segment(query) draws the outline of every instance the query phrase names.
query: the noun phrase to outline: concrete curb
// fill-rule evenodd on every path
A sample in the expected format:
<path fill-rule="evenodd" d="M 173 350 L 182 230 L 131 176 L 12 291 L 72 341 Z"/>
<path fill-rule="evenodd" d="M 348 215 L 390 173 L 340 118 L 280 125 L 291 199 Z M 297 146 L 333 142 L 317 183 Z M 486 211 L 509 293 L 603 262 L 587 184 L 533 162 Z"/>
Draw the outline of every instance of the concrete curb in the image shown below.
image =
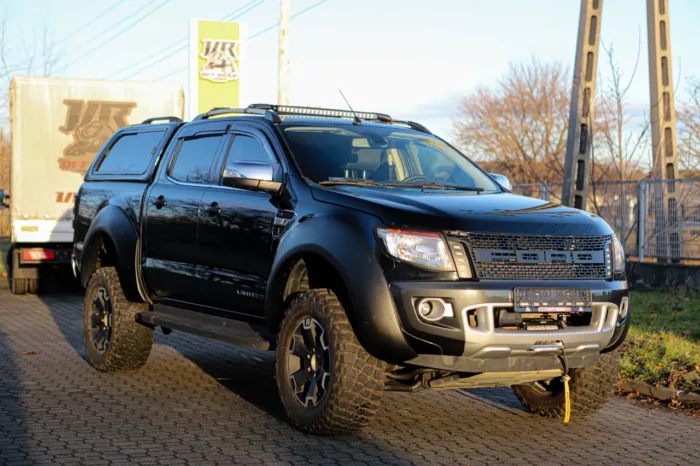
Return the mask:
<path fill-rule="evenodd" d="M 625 379 L 621 379 L 618 384 L 618 387 L 627 392 L 636 392 L 642 395 L 652 397 L 662 401 L 670 401 L 676 399 L 683 404 L 687 406 L 700 406 L 700 393 L 682 391 L 665 387 L 657 387 L 644 382 Z"/>

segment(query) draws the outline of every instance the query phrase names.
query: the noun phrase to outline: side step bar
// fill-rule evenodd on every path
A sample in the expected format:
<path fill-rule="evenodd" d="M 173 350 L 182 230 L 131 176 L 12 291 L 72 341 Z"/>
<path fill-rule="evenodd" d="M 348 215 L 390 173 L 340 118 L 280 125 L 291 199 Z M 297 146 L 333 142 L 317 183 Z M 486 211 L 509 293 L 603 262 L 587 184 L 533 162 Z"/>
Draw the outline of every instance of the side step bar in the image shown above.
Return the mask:
<path fill-rule="evenodd" d="M 140 312 L 135 319 L 141 323 L 153 326 L 160 326 L 167 329 L 177 330 L 230 343 L 235 345 L 262 350 L 269 350 L 273 348 L 271 341 L 275 341 L 272 336 L 267 334 L 265 326 L 257 326 L 244 322 L 167 306 L 157 305 L 155 312 Z"/>

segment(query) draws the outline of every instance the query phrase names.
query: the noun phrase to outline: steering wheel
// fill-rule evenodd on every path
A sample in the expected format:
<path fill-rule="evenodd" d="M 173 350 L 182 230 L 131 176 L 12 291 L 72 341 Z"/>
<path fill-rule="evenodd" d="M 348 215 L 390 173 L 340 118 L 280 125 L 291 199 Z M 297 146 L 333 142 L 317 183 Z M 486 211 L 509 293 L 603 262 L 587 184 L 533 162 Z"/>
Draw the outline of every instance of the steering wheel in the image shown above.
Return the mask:
<path fill-rule="evenodd" d="M 402 184 L 403 182 L 420 181 L 429 181 L 427 177 L 423 175 L 413 175 L 408 177 L 401 180 Z"/>

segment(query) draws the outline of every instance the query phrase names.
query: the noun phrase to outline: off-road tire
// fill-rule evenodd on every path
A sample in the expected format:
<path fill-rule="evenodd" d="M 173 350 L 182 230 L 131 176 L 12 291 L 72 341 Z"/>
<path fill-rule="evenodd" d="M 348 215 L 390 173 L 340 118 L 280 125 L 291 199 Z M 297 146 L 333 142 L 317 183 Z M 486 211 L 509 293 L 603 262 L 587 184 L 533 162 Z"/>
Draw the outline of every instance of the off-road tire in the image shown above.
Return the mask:
<path fill-rule="evenodd" d="M 98 370 L 106 372 L 121 370 L 130 370 L 142 367 L 148 359 L 154 341 L 154 329 L 137 322 L 136 315 L 141 312 L 148 311 L 148 305 L 128 301 L 123 292 L 116 269 L 112 267 L 99 268 L 91 277 L 85 292 L 83 320 L 83 328 L 84 340 L 90 364 Z M 104 353 L 98 350 L 91 334 L 93 300 L 100 288 L 104 288 L 108 293 L 111 309 L 111 335 L 109 343 Z"/>
<path fill-rule="evenodd" d="M 355 431 L 367 425 L 378 410 L 386 376 L 386 364 L 367 353 L 357 340 L 343 307 L 333 292 L 326 289 L 314 289 L 300 294 L 293 299 L 280 326 L 276 351 L 276 379 L 280 397 L 291 424 L 304 432 L 316 434 L 329 434 Z M 328 334 L 326 343 L 330 349 L 330 380 L 325 393 L 316 406 L 306 407 L 298 402 L 291 382 L 288 364 L 290 347 L 295 330 L 304 319 L 315 319 Z"/>
<path fill-rule="evenodd" d="M 39 290 L 39 279 L 28 279 L 27 282 L 28 282 L 28 286 L 27 286 L 29 294 L 38 294 Z"/>
<path fill-rule="evenodd" d="M 600 356 L 600 360 L 593 366 L 579 369 L 572 369 L 568 372 L 571 377 L 570 386 L 571 420 L 579 419 L 596 412 L 612 397 L 617 382 L 619 370 L 619 351 L 614 351 Z M 516 396 L 526 409 L 541 416 L 554 420 L 560 420 L 564 418 L 564 394 L 562 389 L 555 393 L 542 391 L 530 384 L 512 386 Z"/>

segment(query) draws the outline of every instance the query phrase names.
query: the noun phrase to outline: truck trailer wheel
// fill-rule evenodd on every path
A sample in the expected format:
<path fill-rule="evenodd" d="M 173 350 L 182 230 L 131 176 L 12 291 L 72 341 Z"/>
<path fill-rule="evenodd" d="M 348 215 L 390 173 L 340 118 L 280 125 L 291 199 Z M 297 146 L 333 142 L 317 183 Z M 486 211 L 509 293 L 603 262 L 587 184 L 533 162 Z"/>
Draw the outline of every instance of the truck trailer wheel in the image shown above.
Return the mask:
<path fill-rule="evenodd" d="M 11 278 L 11 290 L 12 294 L 19 295 L 26 294 L 29 288 L 29 280 L 21 278 Z"/>
<path fill-rule="evenodd" d="M 358 341 L 342 306 L 333 292 L 325 289 L 315 289 L 298 295 L 291 304 L 281 324 L 276 352 L 276 377 L 280 398 L 291 423 L 296 427 L 308 433 L 324 434 L 353 431 L 367 425 L 379 407 L 385 379 L 385 364 L 367 353 Z"/>
<path fill-rule="evenodd" d="M 105 267 L 97 270 L 90 279 L 85 294 L 83 320 L 83 333 L 89 361 L 99 371 L 111 371 L 136 369 L 144 365 L 150 353 L 154 337 L 154 329 L 136 322 L 136 314 L 148 310 L 148 305 L 130 302 L 124 296 L 116 270 L 112 267 Z"/>
<path fill-rule="evenodd" d="M 612 397 L 617 381 L 619 370 L 619 351 L 613 352 L 601 355 L 599 361 L 593 366 L 580 369 L 572 369 L 568 372 L 571 377 L 570 385 L 571 419 L 584 417 L 596 412 Z M 528 410 L 541 416 L 556 420 L 564 419 L 564 387 L 561 379 L 554 379 L 548 382 L 537 382 L 529 384 L 517 385 L 513 387 L 516 396 L 523 405 Z"/>
<path fill-rule="evenodd" d="M 27 283 L 28 292 L 32 294 L 37 294 L 39 290 L 39 279 L 29 279 L 28 278 Z"/>

